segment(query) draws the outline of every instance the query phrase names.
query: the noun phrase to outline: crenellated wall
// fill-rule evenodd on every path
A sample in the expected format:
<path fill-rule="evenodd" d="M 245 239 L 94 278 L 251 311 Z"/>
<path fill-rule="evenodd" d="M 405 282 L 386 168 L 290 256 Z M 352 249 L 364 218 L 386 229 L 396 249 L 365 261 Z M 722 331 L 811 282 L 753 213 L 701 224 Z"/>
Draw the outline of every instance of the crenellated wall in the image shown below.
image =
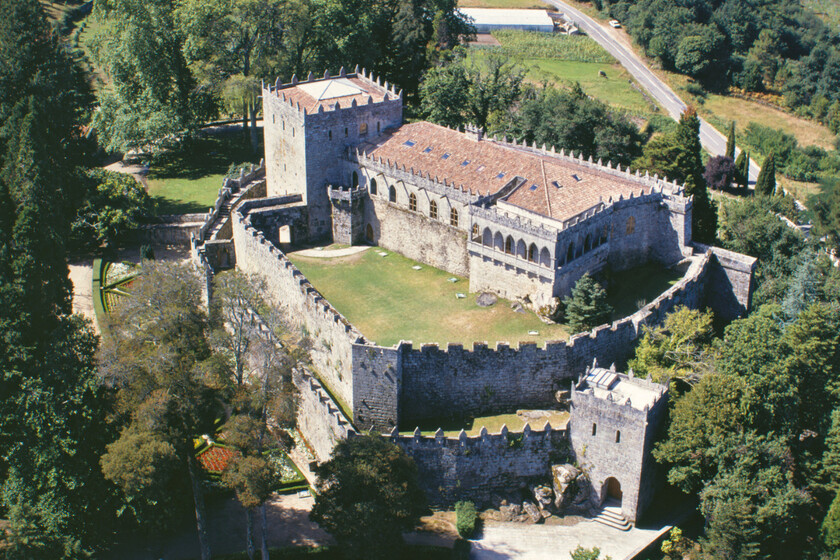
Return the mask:
<path fill-rule="evenodd" d="M 298 428 L 313 451 L 318 461 L 328 461 L 334 445 L 355 431 L 350 421 L 343 413 L 320 383 L 311 373 L 304 370 L 298 370 L 293 378 L 299 392 L 298 421 Z"/>
<path fill-rule="evenodd" d="M 522 432 L 509 432 L 504 426 L 499 434 L 489 434 L 484 427 L 478 436 L 468 436 L 462 431 L 459 437 L 445 437 L 441 429 L 435 436 L 421 436 L 418 430 L 414 435 L 391 434 L 390 439 L 402 447 L 414 460 L 418 468 L 421 486 L 425 489 L 431 505 L 450 505 L 457 500 L 472 500 L 480 507 L 489 507 L 493 493 L 504 494 L 518 490 L 529 481 L 544 483 L 550 474 L 552 463 L 562 462 L 569 449 L 567 430 L 554 430 L 547 423 L 542 430 L 532 430 L 527 424 Z"/>

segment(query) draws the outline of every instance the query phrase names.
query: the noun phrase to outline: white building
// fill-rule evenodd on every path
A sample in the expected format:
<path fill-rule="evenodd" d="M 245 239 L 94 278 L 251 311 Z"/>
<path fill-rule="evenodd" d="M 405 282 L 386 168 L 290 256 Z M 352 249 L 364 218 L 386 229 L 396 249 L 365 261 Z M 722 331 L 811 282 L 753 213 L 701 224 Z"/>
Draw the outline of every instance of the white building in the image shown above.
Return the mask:
<path fill-rule="evenodd" d="M 552 32 L 554 28 L 554 22 L 546 10 L 515 9 L 460 8 L 459 12 L 471 20 L 478 33 L 489 33 L 495 30 L 510 29 L 543 32 Z"/>

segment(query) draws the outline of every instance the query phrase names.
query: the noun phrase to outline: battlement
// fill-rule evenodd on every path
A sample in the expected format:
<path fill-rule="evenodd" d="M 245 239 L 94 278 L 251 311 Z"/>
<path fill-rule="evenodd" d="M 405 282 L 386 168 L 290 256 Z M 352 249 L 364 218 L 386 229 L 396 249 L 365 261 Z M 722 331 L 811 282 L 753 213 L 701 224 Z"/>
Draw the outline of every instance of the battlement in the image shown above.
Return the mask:
<path fill-rule="evenodd" d="M 433 436 L 425 435 L 417 427 L 411 435 L 401 434 L 396 427 L 388 434 L 382 434 L 396 443 L 400 443 L 403 447 L 424 446 L 438 446 L 459 447 L 463 450 L 474 448 L 484 445 L 509 445 L 514 438 L 520 442 L 526 439 L 541 440 L 545 441 L 560 438 L 564 440 L 567 436 L 567 429 L 554 429 L 547 421 L 541 430 L 533 430 L 528 422 L 521 431 L 510 431 L 504 424 L 498 433 L 490 434 L 486 427 L 482 426 L 477 436 L 468 436 L 463 428 L 456 437 L 446 436 L 442 428 L 438 428 Z"/>
<path fill-rule="evenodd" d="M 398 91 L 391 85 L 363 69 L 359 71 L 358 64 L 352 73 L 347 73 L 342 66 L 337 76 L 333 76 L 326 70 L 322 78 L 316 78 L 310 72 L 305 80 L 300 81 L 295 74 L 287 84 L 278 77 L 274 84 L 262 85 L 263 97 L 274 96 L 286 103 L 304 117 L 353 108 L 358 106 L 385 103 L 402 103 L 403 97 L 402 90 Z"/>
<path fill-rule="evenodd" d="M 328 188 L 328 195 L 331 200 L 355 201 L 364 199 L 367 195 L 367 190 L 363 187 L 359 186 L 350 188 L 344 187 L 337 187 L 330 185 Z"/>
<path fill-rule="evenodd" d="M 572 383 L 572 401 L 578 405 L 584 403 L 592 404 L 605 402 L 615 406 L 626 407 L 625 412 L 639 411 L 646 415 L 659 404 L 667 394 L 668 390 L 667 386 L 655 383 L 648 379 L 641 379 L 633 377 L 632 370 L 630 375 L 617 372 L 614 365 L 609 369 L 597 367 L 597 358 L 580 378 L 577 384 Z"/>

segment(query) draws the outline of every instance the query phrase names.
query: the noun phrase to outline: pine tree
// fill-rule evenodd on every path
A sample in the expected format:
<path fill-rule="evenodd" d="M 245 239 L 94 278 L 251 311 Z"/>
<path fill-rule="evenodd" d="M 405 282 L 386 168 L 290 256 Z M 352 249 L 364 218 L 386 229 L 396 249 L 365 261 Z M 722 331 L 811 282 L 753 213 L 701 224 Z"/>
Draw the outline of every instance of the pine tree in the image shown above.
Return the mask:
<path fill-rule="evenodd" d="M 689 107 L 682 115 L 679 122 L 675 137 L 679 150 L 676 157 L 676 164 L 685 174 L 685 195 L 693 197 L 692 231 L 695 240 L 705 243 L 711 243 L 716 239 L 717 217 L 715 208 L 709 196 L 706 183 L 703 177 L 704 168 L 701 153 L 702 149 L 699 136 L 700 121 L 695 109 Z"/>
<path fill-rule="evenodd" d="M 570 296 L 564 300 L 566 307 L 566 317 L 569 325 L 573 332 L 580 332 L 608 322 L 613 309 L 607 302 L 607 294 L 603 287 L 587 273 L 580 278 L 575 285 Z"/>
<path fill-rule="evenodd" d="M 823 542 L 827 556 L 823 556 L 831 560 L 840 560 L 840 492 L 838 492 L 830 507 L 822 525 L 822 534 Z"/>
<path fill-rule="evenodd" d="M 735 158 L 736 141 L 735 132 L 735 123 L 736 122 L 732 121 L 730 126 L 729 133 L 727 139 L 726 149 L 724 155 L 734 160 Z"/>
<path fill-rule="evenodd" d="M 760 171 L 756 182 L 755 191 L 757 195 L 768 196 L 772 196 L 776 190 L 775 165 L 775 156 L 772 152 L 765 160 L 763 165 Z"/>

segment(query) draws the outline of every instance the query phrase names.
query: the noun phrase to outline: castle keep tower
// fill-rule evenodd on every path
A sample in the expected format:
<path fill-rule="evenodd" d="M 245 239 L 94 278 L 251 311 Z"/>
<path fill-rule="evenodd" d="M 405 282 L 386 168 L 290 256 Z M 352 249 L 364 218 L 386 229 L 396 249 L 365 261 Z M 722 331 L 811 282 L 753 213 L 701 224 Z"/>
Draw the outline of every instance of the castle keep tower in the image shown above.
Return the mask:
<path fill-rule="evenodd" d="M 293 77 L 291 83 L 264 86 L 262 90 L 263 102 L 267 193 L 269 197 L 285 194 L 300 194 L 308 208 L 310 238 L 328 238 L 331 233 L 331 207 L 327 190 L 328 185 L 356 187 L 358 183 L 358 174 L 353 175 L 349 165 L 349 149 L 389 128 L 398 127 L 402 122 L 402 94 L 358 70 L 348 74 L 342 69 L 336 78 L 325 72 L 324 79 L 313 79 L 311 73 L 305 82 Z"/>
<path fill-rule="evenodd" d="M 651 453 L 653 444 L 667 409 L 668 391 L 666 386 L 616 372 L 614 368 L 606 369 L 593 366 L 572 390 L 572 413 L 569 426 L 569 435 L 578 463 L 589 472 L 595 495 L 602 505 L 620 506 L 623 516 L 635 523 L 649 504 L 655 489 L 655 464 Z"/>

